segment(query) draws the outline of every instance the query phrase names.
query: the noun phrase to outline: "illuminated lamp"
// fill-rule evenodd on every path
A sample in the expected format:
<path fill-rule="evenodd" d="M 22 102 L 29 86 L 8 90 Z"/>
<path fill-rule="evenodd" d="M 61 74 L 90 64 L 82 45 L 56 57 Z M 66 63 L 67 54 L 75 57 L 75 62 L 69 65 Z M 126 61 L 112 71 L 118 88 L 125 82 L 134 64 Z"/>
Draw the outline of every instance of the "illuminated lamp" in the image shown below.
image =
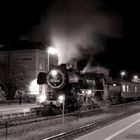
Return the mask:
<path fill-rule="evenodd" d="M 52 76 L 56 76 L 57 74 L 57 70 L 52 70 L 51 73 Z"/>

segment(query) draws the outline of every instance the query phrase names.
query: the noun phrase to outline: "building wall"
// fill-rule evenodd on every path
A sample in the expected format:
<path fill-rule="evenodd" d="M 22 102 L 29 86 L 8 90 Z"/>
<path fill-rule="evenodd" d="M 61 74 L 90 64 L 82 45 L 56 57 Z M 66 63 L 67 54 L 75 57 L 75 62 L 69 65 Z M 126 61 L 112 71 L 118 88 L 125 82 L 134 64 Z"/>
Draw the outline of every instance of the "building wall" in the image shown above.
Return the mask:
<path fill-rule="evenodd" d="M 4 57 L 4 56 L 8 55 L 12 58 L 17 59 L 19 59 L 20 64 L 24 66 L 25 66 L 26 74 L 26 79 L 30 84 L 33 80 L 37 79 L 38 73 L 41 72 L 47 72 L 48 68 L 47 52 L 42 50 L 36 49 L 32 49 L 30 50 L 23 50 L 7 51 L 1 51 L 0 54 L 0 62 Z M 55 56 L 55 58 L 50 57 L 50 65 L 53 64 L 57 65 L 57 61 Z M 9 60 L 12 61 L 14 60 Z"/>
<path fill-rule="evenodd" d="M 35 54 L 36 58 L 35 56 L 36 61 L 35 66 L 35 77 L 37 77 L 38 73 L 41 72 L 46 72 L 48 67 L 47 53 L 43 51 L 39 50 L 37 50 Z"/>

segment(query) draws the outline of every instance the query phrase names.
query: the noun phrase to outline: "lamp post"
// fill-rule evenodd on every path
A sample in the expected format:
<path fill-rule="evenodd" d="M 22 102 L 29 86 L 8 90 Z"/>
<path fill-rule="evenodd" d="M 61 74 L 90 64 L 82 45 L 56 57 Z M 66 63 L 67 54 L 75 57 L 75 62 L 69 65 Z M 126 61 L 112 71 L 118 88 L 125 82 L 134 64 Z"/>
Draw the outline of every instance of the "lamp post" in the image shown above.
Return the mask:
<path fill-rule="evenodd" d="M 53 55 L 56 54 L 56 49 L 52 47 L 49 47 L 47 53 L 48 51 L 47 55 L 48 53 L 48 71 L 49 73 L 50 61 L 49 54 Z"/>
<path fill-rule="evenodd" d="M 125 74 L 126 76 L 126 73 L 127 72 L 123 71 L 119 74 L 121 74 L 121 79 L 122 81 Z"/>
<path fill-rule="evenodd" d="M 63 105 L 62 118 L 62 123 L 64 126 L 64 117 L 65 105 L 65 96 L 64 95 L 60 95 L 58 99 L 59 99 L 59 100 Z"/>

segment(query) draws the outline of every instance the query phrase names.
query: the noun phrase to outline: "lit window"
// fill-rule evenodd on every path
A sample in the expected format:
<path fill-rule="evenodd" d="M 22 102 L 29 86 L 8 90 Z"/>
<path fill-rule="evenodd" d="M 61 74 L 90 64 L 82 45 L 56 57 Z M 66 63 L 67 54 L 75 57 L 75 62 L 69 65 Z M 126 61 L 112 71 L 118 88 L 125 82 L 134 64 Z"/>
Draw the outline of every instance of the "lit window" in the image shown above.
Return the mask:
<path fill-rule="evenodd" d="M 129 90 L 129 86 L 127 84 L 127 93 Z"/>
<path fill-rule="evenodd" d="M 137 87 L 135 87 L 135 92 L 137 92 Z"/>
<path fill-rule="evenodd" d="M 125 85 L 122 85 L 122 91 L 125 92 Z"/>

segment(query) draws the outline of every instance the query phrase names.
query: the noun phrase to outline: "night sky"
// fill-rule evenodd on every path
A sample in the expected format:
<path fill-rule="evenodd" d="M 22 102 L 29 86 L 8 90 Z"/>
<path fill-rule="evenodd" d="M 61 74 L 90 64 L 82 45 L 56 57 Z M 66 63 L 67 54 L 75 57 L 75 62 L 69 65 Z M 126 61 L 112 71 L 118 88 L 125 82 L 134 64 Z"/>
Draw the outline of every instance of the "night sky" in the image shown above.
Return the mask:
<path fill-rule="evenodd" d="M 98 65 L 105 66 L 112 70 L 112 75 L 118 76 L 120 70 L 125 70 L 129 73 L 138 74 L 140 77 L 139 50 L 139 19 L 140 15 L 139 14 L 140 11 L 138 2 L 134 1 L 124 0 L 85 0 L 71 0 L 71 3 L 67 0 L 47 0 L 44 2 L 28 1 L 10 2 L 8 1 L 4 3 L 0 2 L 0 44 L 8 44 L 22 40 L 26 39 L 35 42 L 41 42 L 48 45 L 56 45 L 57 48 L 63 50 L 69 50 L 70 54 L 73 54 L 79 58 L 85 63 L 88 62 L 89 58 L 92 58 L 92 65 Z M 70 60 L 72 56 L 66 54 L 67 58 L 64 56 L 60 58 L 61 62 L 66 62 L 63 60 Z M 60 55 L 65 53 L 64 52 L 60 52 Z"/>

